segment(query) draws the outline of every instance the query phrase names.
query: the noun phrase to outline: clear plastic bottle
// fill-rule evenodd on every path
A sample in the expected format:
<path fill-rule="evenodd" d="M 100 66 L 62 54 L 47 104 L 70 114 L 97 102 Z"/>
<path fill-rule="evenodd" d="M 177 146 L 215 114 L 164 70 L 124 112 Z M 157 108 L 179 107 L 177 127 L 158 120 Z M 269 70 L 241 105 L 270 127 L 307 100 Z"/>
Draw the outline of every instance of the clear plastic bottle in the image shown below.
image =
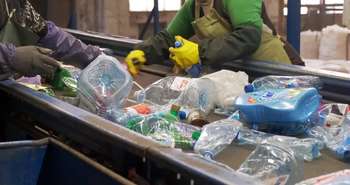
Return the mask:
<path fill-rule="evenodd" d="M 242 128 L 239 133 L 237 137 L 237 140 L 238 144 L 243 145 L 257 145 L 263 142 L 274 143 L 278 143 L 282 145 L 289 146 L 296 154 L 301 156 L 305 161 L 311 161 L 321 156 L 320 150 L 323 148 L 322 142 L 316 139 L 310 138 L 301 139 L 293 137 L 282 136 L 270 134 L 258 131 L 247 129 L 249 128 Z"/>
<path fill-rule="evenodd" d="M 177 105 L 191 109 L 195 109 L 201 112 L 205 115 L 209 114 L 214 108 L 215 106 L 215 100 L 216 96 L 215 87 L 214 83 L 210 80 L 208 79 L 204 79 L 198 78 L 196 79 L 192 79 L 189 84 L 184 90 L 179 97 L 176 102 Z"/>
<path fill-rule="evenodd" d="M 262 143 L 256 147 L 256 148 L 241 165 L 237 171 L 251 176 L 260 180 L 265 184 L 282 184 L 293 185 L 303 179 L 303 162 L 301 158 L 290 148 L 280 144 L 276 144 Z"/>
<path fill-rule="evenodd" d="M 194 147 L 195 152 L 200 154 L 209 159 L 212 159 L 219 153 L 229 145 L 231 144 L 234 139 L 237 135 L 242 124 L 238 121 L 230 120 L 224 119 L 226 120 L 220 120 L 209 124 L 204 126 L 202 129 L 201 135 L 200 136 Z"/>
<path fill-rule="evenodd" d="M 150 85 L 148 87 L 143 90 L 137 91 L 135 92 L 134 96 L 138 102 L 143 103 L 143 102 L 155 104 L 160 105 L 165 105 L 178 98 L 183 90 L 187 87 L 191 80 L 190 78 L 171 76 L 169 76 L 161 79 Z"/>
<path fill-rule="evenodd" d="M 245 91 L 248 92 L 253 92 L 257 91 L 273 89 L 290 88 L 309 88 L 313 87 L 317 89 L 319 89 L 322 87 L 322 83 L 320 79 L 318 77 L 310 76 L 274 76 L 270 75 L 272 76 L 266 76 L 255 80 L 250 84 L 245 87 Z"/>
<path fill-rule="evenodd" d="M 125 100 L 128 96 L 131 90 L 132 86 L 132 77 L 119 62 L 116 58 L 101 54 L 87 67 L 83 70 L 79 78 L 78 83 L 78 90 L 80 97 L 80 102 L 82 103 L 82 107 L 105 118 L 107 110 L 112 109 L 117 109 L 121 108 Z"/>

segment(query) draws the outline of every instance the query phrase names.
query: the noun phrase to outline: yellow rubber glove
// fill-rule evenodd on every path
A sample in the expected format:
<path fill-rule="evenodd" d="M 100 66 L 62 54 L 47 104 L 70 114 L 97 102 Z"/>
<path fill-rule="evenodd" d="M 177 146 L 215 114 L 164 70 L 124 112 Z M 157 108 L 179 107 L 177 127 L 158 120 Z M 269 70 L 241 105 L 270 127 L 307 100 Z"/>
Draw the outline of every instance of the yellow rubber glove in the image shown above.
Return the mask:
<path fill-rule="evenodd" d="M 169 48 L 170 55 L 169 57 L 172 61 L 176 63 L 176 65 L 183 69 L 187 69 L 191 67 L 192 65 L 200 63 L 199 62 L 199 53 L 198 44 L 195 43 L 187 40 L 183 38 L 180 36 L 175 36 L 175 40 L 181 42 L 182 44 L 182 46 L 178 48 L 174 48 L 174 47 Z"/>
<path fill-rule="evenodd" d="M 143 51 L 139 50 L 132 50 L 128 55 L 125 60 L 128 68 L 128 70 L 131 74 L 133 76 L 137 76 L 139 72 L 139 67 L 144 64 L 146 63 L 145 53 Z"/>

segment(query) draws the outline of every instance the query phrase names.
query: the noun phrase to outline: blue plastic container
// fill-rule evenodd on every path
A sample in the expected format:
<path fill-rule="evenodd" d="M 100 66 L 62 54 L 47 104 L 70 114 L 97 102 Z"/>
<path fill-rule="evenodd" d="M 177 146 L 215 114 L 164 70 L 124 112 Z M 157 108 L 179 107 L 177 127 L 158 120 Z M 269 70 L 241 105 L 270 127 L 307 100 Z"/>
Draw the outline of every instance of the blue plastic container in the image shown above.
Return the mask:
<path fill-rule="evenodd" d="M 314 122 L 314 117 L 320 104 L 321 97 L 315 88 L 298 88 L 296 89 L 273 89 L 266 91 L 261 91 L 250 93 L 248 93 L 237 98 L 235 102 L 235 106 L 240 112 L 240 117 L 254 129 L 261 130 L 272 133 L 288 135 L 295 135 L 303 133 L 309 124 Z"/>
<path fill-rule="evenodd" d="M 0 185 L 7 185 L 74 185 L 78 184 L 91 185 L 101 184 L 106 185 L 133 184 L 121 176 L 102 166 L 88 158 L 80 153 L 57 141 L 52 139 L 42 139 L 44 140 L 32 141 L 21 141 L 0 143 Z"/>

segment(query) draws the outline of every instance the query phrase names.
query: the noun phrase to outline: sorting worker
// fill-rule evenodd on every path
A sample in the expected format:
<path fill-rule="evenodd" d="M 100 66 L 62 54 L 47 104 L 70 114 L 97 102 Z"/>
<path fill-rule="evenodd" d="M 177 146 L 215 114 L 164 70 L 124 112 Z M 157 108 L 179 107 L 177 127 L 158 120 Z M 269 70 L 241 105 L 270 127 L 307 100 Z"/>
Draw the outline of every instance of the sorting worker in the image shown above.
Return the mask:
<path fill-rule="evenodd" d="M 56 26 L 53 22 L 46 21 L 37 13 L 28 0 L 0 0 L 0 80 L 6 79 L 16 73 L 27 76 L 41 75 L 48 80 L 53 79 L 54 74 L 60 65 L 57 60 L 59 60 L 67 64 L 71 64 L 77 67 L 85 67 L 98 56 L 102 53 L 98 47 L 85 44 L 78 39 Z"/>
<path fill-rule="evenodd" d="M 150 64 L 159 63 L 170 57 L 171 60 L 179 67 L 186 70 L 195 64 L 211 65 L 231 61 L 237 59 L 248 58 L 256 60 L 277 62 L 286 64 L 297 63 L 301 61 L 300 57 L 292 50 L 285 50 L 285 45 L 276 33 L 266 13 L 262 0 L 187 0 L 166 29 L 153 37 L 137 45 L 134 50 L 129 53 L 126 59 L 130 73 L 134 75 L 138 74 L 138 66 L 135 64 Z M 187 40 L 195 35 L 199 39 L 198 43 Z M 175 41 L 181 41 L 182 47 L 174 48 Z"/>

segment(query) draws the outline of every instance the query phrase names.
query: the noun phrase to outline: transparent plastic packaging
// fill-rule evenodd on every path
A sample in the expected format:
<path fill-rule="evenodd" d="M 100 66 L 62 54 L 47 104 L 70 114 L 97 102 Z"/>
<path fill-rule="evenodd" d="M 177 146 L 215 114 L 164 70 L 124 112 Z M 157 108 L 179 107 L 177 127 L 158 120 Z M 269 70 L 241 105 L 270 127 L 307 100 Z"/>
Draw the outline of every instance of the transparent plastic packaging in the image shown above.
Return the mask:
<path fill-rule="evenodd" d="M 246 92 L 253 92 L 257 91 L 273 89 L 294 88 L 309 88 L 313 87 L 317 89 L 321 89 L 322 85 L 322 84 L 321 80 L 317 77 L 311 76 L 277 76 L 269 75 L 271 76 L 267 76 L 259 78 L 255 80 L 249 85 L 245 88 Z"/>
<path fill-rule="evenodd" d="M 271 143 L 278 143 L 282 145 L 284 145 L 291 148 L 296 154 L 301 156 L 305 161 L 311 161 L 321 156 L 320 150 L 323 148 L 323 143 L 316 139 L 310 138 L 299 139 L 299 138 L 283 136 L 275 135 L 262 132 L 248 129 L 249 128 L 241 128 L 236 140 L 238 144 L 243 145 L 250 145 L 255 146 L 260 144 L 264 142 Z"/>
<path fill-rule="evenodd" d="M 198 78 L 200 79 L 192 79 L 188 85 L 183 91 L 179 97 L 176 101 L 176 104 L 181 106 L 198 110 L 204 114 L 208 114 L 214 109 L 215 105 L 215 100 L 216 96 L 215 87 L 214 83 L 211 80 Z"/>
<path fill-rule="evenodd" d="M 130 75 L 120 63 L 113 57 L 101 54 L 87 67 L 83 70 L 79 78 L 78 83 L 78 90 L 80 97 L 80 107 L 81 107 L 91 112 L 96 113 L 101 116 L 105 117 L 108 110 L 121 108 L 124 102 L 128 96 L 131 90 L 133 84 L 132 79 Z"/>
<path fill-rule="evenodd" d="M 237 171 L 251 176 L 260 180 L 264 184 L 280 184 L 293 185 L 303 179 L 303 162 L 301 158 L 290 148 L 283 145 L 278 144 L 262 143 L 256 147 L 256 148 L 241 165 Z"/>
<path fill-rule="evenodd" d="M 178 98 L 183 90 L 187 87 L 191 80 L 190 78 L 171 76 L 160 79 L 147 87 L 143 90 L 135 91 L 134 96 L 137 102 L 141 103 L 145 102 L 146 103 L 150 103 L 160 105 L 164 105 L 168 104 Z"/>
<path fill-rule="evenodd" d="M 229 145 L 230 145 L 237 135 L 242 124 L 240 122 L 232 120 L 226 120 L 220 120 L 206 125 L 202 128 L 202 132 L 198 140 L 195 145 L 194 150 L 195 152 L 200 154 L 209 159 L 212 159 L 219 153 Z"/>
<path fill-rule="evenodd" d="M 244 88 L 248 83 L 248 76 L 246 73 L 239 71 L 240 72 L 235 72 L 227 70 L 222 70 L 217 72 L 206 75 L 201 77 L 203 79 L 208 79 L 212 81 L 214 83 L 215 87 L 215 92 L 216 96 L 215 101 L 216 106 L 225 111 L 230 111 L 233 107 L 234 99 L 238 96 L 244 94 Z"/>
<path fill-rule="evenodd" d="M 349 161 L 350 159 L 350 127 L 348 124 L 344 124 L 342 127 L 330 128 L 329 128 L 318 126 L 311 128 L 308 132 L 309 137 L 312 137 L 318 139 L 325 144 L 326 148 L 333 152 L 337 158 L 338 158 L 345 161 Z"/>

